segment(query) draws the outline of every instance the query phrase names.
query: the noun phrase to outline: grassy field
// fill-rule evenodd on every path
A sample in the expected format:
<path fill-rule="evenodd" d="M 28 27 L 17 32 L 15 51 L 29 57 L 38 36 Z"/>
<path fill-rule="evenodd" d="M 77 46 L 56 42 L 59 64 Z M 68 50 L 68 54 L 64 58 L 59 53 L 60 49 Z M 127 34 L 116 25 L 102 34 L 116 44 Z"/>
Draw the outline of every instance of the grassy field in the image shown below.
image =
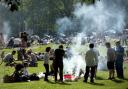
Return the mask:
<path fill-rule="evenodd" d="M 82 78 L 76 82 L 72 82 L 58 83 L 54 83 L 54 79 L 53 81 L 50 77 L 50 82 L 46 82 L 42 79 L 41 79 L 38 81 L 34 81 L 18 83 L 3 83 L 2 80 L 3 76 L 7 74 L 12 74 L 12 73 L 14 69 L 13 67 L 5 67 L 4 64 L 0 65 L 0 89 L 128 89 L 128 64 L 124 63 L 124 70 L 125 76 L 125 80 L 121 80 L 117 78 L 114 80 L 107 80 L 108 76 L 108 72 L 106 71 L 98 71 L 97 75 L 97 79 L 95 80 L 95 84 L 90 84 L 89 82 L 87 83 L 83 83 L 83 78 Z M 41 61 L 38 62 L 38 67 L 29 67 L 28 69 L 30 73 L 38 73 L 44 71 L 43 62 Z M 53 45 L 45 45 L 47 46 L 43 46 L 33 47 L 33 50 L 36 51 L 41 52 L 39 51 L 44 51 L 45 47 L 50 46 L 52 46 L 53 48 Z M 4 49 L 6 52 L 7 53 L 11 51 L 10 49 Z M 99 48 L 103 50 L 104 50 L 103 53 L 105 52 L 105 48 Z M 54 48 L 55 47 L 56 47 L 55 45 Z"/>

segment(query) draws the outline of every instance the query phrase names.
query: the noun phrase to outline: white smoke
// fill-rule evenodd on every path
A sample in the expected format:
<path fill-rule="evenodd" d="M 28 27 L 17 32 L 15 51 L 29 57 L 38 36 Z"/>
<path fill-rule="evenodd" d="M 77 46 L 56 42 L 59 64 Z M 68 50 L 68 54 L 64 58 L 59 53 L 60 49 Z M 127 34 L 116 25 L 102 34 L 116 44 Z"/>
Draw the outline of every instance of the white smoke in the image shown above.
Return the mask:
<path fill-rule="evenodd" d="M 99 0 L 101 1 L 97 1 L 95 5 L 85 5 L 87 4 L 82 5 L 79 3 L 75 5 L 75 9 L 73 13 L 75 18 L 71 19 L 72 18 L 63 17 L 65 18 L 59 19 L 58 18 L 57 23 L 59 27 L 59 31 L 63 32 L 70 29 L 74 30 L 74 27 L 76 27 L 76 24 L 80 24 L 80 30 L 82 30 L 82 31 L 87 33 L 88 32 L 92 31 L 101 32 L 112 30 L 117 31 L 122 31 L 123 28 L 125 24 L 124 22 L 125 16 L 125 9 L 122 5 L 121 0 L 112 0 L 114 1 L 108 0 Z M 80 23 L 78 23 L 74 22 L 76 21 Z"/>
<path fill-rule="evenodd" d="M 82 39 L 84 36 L 84 34 L 83 33 L 79 33 L 76 37 L 75 36 L 73 40 L 72 40 L 74 44 L 68 49 L 67 48 L 67 52 L 68 58 L 66 58 L 63 60 L 64 64 L 64 73 L 67 74 L 65 73 L 74 74 L 75 77 L 79 77 L 80 72 L 82 71 L 84 73 L 86 65 L 85 62 L 84 56 L 85 48 L 84 49 L 81 45 Z"/>
<path fill-rule="evenodd" d="M 112 2 L 110 5 L 106 5 L 106 2 L 110 2 L 106 0 L 102 0 L 104 1 L 99 1 L 94 5 L 89 5 L 91 6 L 86 5 L 82 5 L 82 6 L 79 4 L 77 4 L 75 9 L 74 14 L 76 17 L 76 18 L 80 19 L 81 27 L 81 29 L 85 32 L 94 31 L 103 33 L 105 31 L 113 30 L 118 31 L 122 31 L 123 28 L 125 24 L 124 23 L 125 13 L 124 15 L 125 10 L 117 5 L 115 4 L 114 3 L 115 7 L 114 7 Z M 116 0 L 118 1 L 120 0 Z"/>
<path fill-rule="evenodd" d="M 11 29 L 10 25 L 8 21 L 5 21 L 3 24 L 3 30 L 4 42 L 6 43 L 8 40 L 11 30 Z"/>
<path fill-rule="evenodd" d="M 57 22 L 59 29 L 60 32 L 63 33 L 68 29 L 66 28 L 70 29 L 71 29 L 71 28 L 73 24 L 71 20 L 67 17 L 63 17 L 65 18 L 59 19 L 58 18 Z M 66 23 L 66 24 L 65 25 L 65 23 Z M 62 29 L 63 29 L 63 30 L 62 31 Z"/>
<path fill-rule="evenodd" d="M 125 10 L 123 5 L 121 2 L 121 0 L 100 0 L 95 3 L 95 5 L 85 5 L 87 4 L 82 5 L 79 3 L 76 4 L 74 9 L 73 14 L 74 15 L 72 19 L 70 18 L 65 17 L 61 19 L 57 20 L 57 23 L 59 27 L 59 31 L 64 32 L 70 29 L 72 29 L 73 32 L 74 30 L 73 26 L 74 27 L 77 25 L 75 24 L 79 24 L 81 33 L 77 33 L 79 34 L 73 39 L 73 43 L 75 43 L 75 44 L 71 46 L 72 54 L 72 56 L 69 61 L 65 59 L 64 62 L 65 72 L 70 71 L 68 72 L 73 71 L 73 69 L 77 67 L 76 66 L 82 65 L 84 66 L 78 67 L 77 68 L 78 68 L 77 72 L 79 72 L 80 68 L 85 68 L 85 62 L 83 62 L 84 58 L 81 54 L 82 53 L 84 53 L 88 50 L 86 49 L 82 49 L 85 47 L 82 47 L 81 42 L 82 38 L 84 38 L 87 34 L 91 32 L 92 33 L 96 33 L 96 35 L 101 34 L 103 35 L 105 31 L 114 32 L 120 32 L 123 30 L 125 23 L 124 21 L 125 17 Z M 101 55 L 101 57 L 99 57 L 99 65 L 98 69 L 102 70 L 106 70 L 107 69 L 106 62 L 107 64 L 106 59 L 104 55 Z M 76 23 L 73 21 L 76 21 L 80 23 Z M 102 54 L 102 51 L 100 51 L 101 53 L 99 54 Z M 78 73 L 75 74 L 78 75 Z"/>

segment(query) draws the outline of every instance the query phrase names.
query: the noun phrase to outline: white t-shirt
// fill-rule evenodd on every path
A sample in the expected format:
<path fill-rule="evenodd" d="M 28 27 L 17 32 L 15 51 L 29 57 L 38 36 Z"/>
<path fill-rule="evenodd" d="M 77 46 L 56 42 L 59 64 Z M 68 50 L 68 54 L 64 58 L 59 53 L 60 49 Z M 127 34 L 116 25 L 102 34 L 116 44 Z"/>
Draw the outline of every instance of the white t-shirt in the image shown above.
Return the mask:
<path fill-rule="evenodd" d="M 23 74 L 24 76 L 28 76 L 29 74 L 27 69 L 25 67 L 23 70 Z"/>
<path fill-rule="evenodd" d="M 99 60 L 97 58 L 97 54 L 95 50 L 93 49 L 91 49 L 87 51 L 86 54 L 85 58 L 86 64 L 86 66 L 95 66 L 96 64 L 96 60 Z"/>
<path fill-rule="evenodd" d="M 49 64 L 49 53 L 46 52 L 44 55 L 44 64 Z"/>

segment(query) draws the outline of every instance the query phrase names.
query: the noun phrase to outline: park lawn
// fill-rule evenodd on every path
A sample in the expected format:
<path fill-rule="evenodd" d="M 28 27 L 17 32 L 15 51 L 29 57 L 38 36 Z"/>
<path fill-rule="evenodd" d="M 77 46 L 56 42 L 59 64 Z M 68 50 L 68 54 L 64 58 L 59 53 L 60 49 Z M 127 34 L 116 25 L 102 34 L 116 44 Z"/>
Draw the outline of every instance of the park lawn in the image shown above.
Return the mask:
<path fill-rule="evenodd" d="M 121 80 L 117 78 L 116 79 L 112 81 L 113 80 L 107 80 L 108 76 L 108 71 L 98 71 L 97 75 L 97 79 L 94 81 L 97 83 L 93 84 L 88 83 L 90 82 L 86 83 L 83 83 L 83 78 L 82 78 L 79 80 L 75 82 L 65 82 L 64 84 L 60 83 L 57 83 L 55 84 L 53 79 L 51 78 L 50 77 L 50 82 L 46 82 L 42 79 L 41 79 L 38 81 L 34 81 L 18 83 L 3 83 L 2 80 L 3 76 L 7 74 L 12 74 L 14 70 L 14 68 L 12 67 L 5 67 L 3 63 L 1 66 L 0 64 L 0 89 L 128 89 L 128 64 L 124 64 L 124 70 L 125 76 L 125 80 Z M 28 69 L 30 73 L 38 73 L 44 71 L 43 62 L 41 61 L 38 62 L 38 67 L 29 67 Z M 50 45 L 45 45 L 47 46 L 43 46 L 36 48 L 33 47 L 33 50 L 36 51 L 41 52 L 39 51 L 44 51 L 44 49 L 48 46 L 52 46 Z M 9 49 L 5 49 L 6 53 L 12 51 Z"/>
<path fill-rule="evenodd" d="M 108 72 L 106 71 L 98 71 L 97 75 L 97 79 L 95 80 L 96 84 L 85 83 L 83 82 L 83 78 L 82 78 L 79 80 L 75 82 L 65 82 L 64 84 L 58 83 L 55 84 L 53 79 L 51 78 L 50 77 L 50 82 L 46 82 L 42 79 L 41 79 L 38 81 L 23 82 L 21 83 L 3 83 L 2 81 L 2 77 L 6 74 L 11 74 L 13 72 L 14 68 L 12 67 L 4 67 L 4 65 L 1 65 L 0 68 L 1 72 L 0 70 L 0 76 L 1 80 L 0 85 L 0 89 L 127 89 L 128 87 L 128 64 L 124 64 L 126 65 L 123 67 L 125 67 L 124 71 L 125 75 L 125 80 L 121 80 L 117 78 L 116 79 L 112 81 L 113 80 L 107 80 L 108 76 Z M 29 67 L 29 69 L 28 69 L 30 73 L 38 73 L 44 71 L 44 67 L 42 66 L 43 62 L 41 61 L 38 62 L 38 67 Z"/>
<path fill-rule="evenodd" d="M 45 49 L 46 47 L 57 48 L 58 45 L 50 44 L 46 45 L 34 45 L 28 48 L 25 49 L 27 50 L 32 49 L 33 52 L 45 52 Z M 4 51 L 5 54 L 10 53 L 14 50 L 17 51 L 18 49 L 19 48 L 15 48 L 9 49 L 10 48 L 7 48 L 0 50 L 0 54 L 2 50 L 3 51 Z M 17 54 L 14 56 L 17 61 Z"/>

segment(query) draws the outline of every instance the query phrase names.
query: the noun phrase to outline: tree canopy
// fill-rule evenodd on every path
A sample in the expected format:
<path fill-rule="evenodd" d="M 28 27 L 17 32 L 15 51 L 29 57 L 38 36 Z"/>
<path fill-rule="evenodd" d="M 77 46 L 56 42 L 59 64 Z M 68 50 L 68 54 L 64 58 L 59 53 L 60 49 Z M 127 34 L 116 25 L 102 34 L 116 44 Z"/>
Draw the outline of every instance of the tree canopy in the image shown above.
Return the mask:
<path fill-rule="evenodd" d="M 4 2 L 10 7 L 5 7 L 1 5 L 0 6 L 0 20 L 1 18 L 0 24 L 0 28 L 2 28 L 2 25 L 3 21 L 8 21 L 10 22 L 11 30 L 13 35 L 18 35 L 14 33 L 17 33 L 21 31 L 29 30 L 35 34 L 39 34 L 40 36 L 47 33 L 48 34 L 55 34 L 57 32 L 56 25 L 56 20 L 59 18 L 68 17 L 72 17 L 72 12 L 74 8 L 74 4 L 78 2 L 81 3 L 86 3 L 88 4 L 93 3 L 91 4 L 95 3 L 95 0 L 0 0 L 0 2 Z"/>

